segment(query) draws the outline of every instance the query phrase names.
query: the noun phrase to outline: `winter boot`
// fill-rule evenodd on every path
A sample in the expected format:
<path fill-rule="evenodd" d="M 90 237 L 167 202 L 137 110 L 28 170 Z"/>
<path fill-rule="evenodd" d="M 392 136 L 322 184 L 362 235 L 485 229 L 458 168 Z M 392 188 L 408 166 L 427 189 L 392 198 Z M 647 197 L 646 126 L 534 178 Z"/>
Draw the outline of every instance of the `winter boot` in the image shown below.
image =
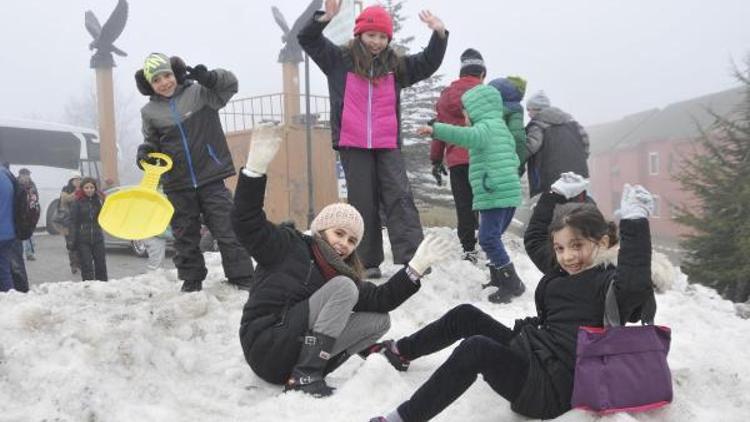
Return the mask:
<path fill-rule="evenodd" d="M 478 255 L 478 251 L 476 250 L 472 250 L 470 251 L 464 251 L 462 258 L 463 260 L 471 262 L 473 264 L 477 264 L 479 256 Z"/>
<path fill-rule="evenodd" d="M 407 371 L 410 364 L 410 360 L 400 355 L 397 349 L 395 340 L 386 340 L 382 342 L 374 344 L 368 348 L 358 353 L 361 357 L 365 358 L 371 354 L 376 353 L 382 354 L 387 360 L 391 366 L 398 371 Z"/>
<path fill-rule="evenodd" d="M 201 291 L 202 289 L 202 280 L 184 280 L 183 284 L 181 288 L 181 291 L 186 293 L 193 292 Z"/>
<path fill-rule="evenodd" d="M 330 358 L 327 363 L 324 370 L 324 375 L 328 375 L 328 374 L 333 372 L 347 361 L 351 356 L 347 351 L 344 351 Z"/>
<path fill-rule="evenodd" d="M 512 262 L 502 267 L 498 268 L 490 265 L 491 280 L 490 284 L 499 286 L 498 290 L 488 296 L 489 301 L 493 303 L 510 303 L 513 298 L 522 295 L 525 290 L 525 286 L 517 274 Z"/>
<path fill-rule="evenodd" d="M 297 362 L 292 371 L 291 375 L 284 388 L 284 392 L 293 391 L 301 391 L 316 397 L 325 397 L 329 396 L 333 393 L 334 389 L 326 384 L 324 379 L 326 366 L 327 366 L 331 357 L 330 352 L 333 348 L 336 339 L 332 337 L 322 334 L 313 332 L 309 332 L 303 338 L 303 342 Z"/>

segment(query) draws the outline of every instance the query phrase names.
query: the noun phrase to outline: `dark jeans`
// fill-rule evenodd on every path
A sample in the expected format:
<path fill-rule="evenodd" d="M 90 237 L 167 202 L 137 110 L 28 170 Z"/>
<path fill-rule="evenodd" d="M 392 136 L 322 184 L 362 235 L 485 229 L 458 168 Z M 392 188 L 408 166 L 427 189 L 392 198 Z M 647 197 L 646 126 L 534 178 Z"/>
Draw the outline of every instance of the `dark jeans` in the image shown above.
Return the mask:
<path fill-rule="evenodd" d="M 10 264 L 10 269 L 15 290 L 21 292 L 28 292 L 29 288 L 27 271 L 25 266 L 24 255 L 23 241 L 17 239 L 13 242 Z"/>
<path fill-rule="evenodd" d="M 451 355 L 413 395 L 410 399 L 398 407 L 398 411 L 404 422 L 425 421 L 437 415 L 465 392 L 473 383 L 480 373 L 493 390 L 511 402 L 516 399 L 526 378 L 529 364 L 527 357 L 510 346 L 510 342 L 513 337 L 513 331 L 472 305 L 465 304 L 457 306 L 435 321 L 410 336 L 400 339 L 397 344 L 400 354 L 409 360 L 438 351 L 461 339 L 465 339 L 456 347 Z"/>
<path fill-rule="evenodd" d="M 475 232 L 478 227 L 478 222 L 477 213 L 473 211 L 472 207 L 473 201 L 473 195 L 468 175 L 469 167 L 467 164 L 450 167 L 450 183 L 455 205 L 457 218 L 457 230 L 459 239 L 464 251 L 474 251 L 477 241 Z"/>
<path fill-rule="evenodd" d="M 229 279 L 237 279 L 250 278 L 253 273 L 252 261 L 244 248 L 238 241 L 233 230 L 230 216 L 233 205 L 232 195 L 221 180 L 195 189 L 188 189 L 168 193 L 167 195 L 175 210 L 171 223 L 176 254 L 173 259 L 174 263 L 178 270 L 178 276 L 180 280 L 203 281 L 207 273 L 204 258 L 200 248 L 201 232 L 201 217 L 218 244 L 225 276 Z"/>
<path fill-rule="evenodd" d="M 15 239 L 0 240 L 0 292 L 8 291 L 14 288 L 14 284 L 11 272 L 11 263 Z"/>
<path fill-rule="evenodd" d="M 77 243 L 77 250 L 80 264 L 82 281 L 93 280 L 108 281 L 105 252 L 105 248 L 103 240 L 97 240 L 94 243 L 82 242 Z"/>
<path fill-rule="evenodd" d="M 515 211 L 514 207 L 497 208 L 480 211 L 479 243 L 486 254 L 488 259 L 492 265 L 498 268 L 507 265 L 510 261 L 509 257 L 502 241 L 502 235 L 506 230 L 513 218 Z"/>

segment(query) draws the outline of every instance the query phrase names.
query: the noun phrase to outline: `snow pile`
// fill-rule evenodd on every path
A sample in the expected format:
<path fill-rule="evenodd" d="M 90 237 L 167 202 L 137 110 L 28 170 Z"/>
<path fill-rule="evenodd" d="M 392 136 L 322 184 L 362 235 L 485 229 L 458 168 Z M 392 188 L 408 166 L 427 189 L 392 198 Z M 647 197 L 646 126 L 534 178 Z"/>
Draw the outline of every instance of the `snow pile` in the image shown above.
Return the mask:
<path fill-rule="evenodd" d="M 450 349 L 416 360 L 407 373 L 396 373 L 380 355 L 364 360 L 354 357 L 327 379 L 339 389 L 332 398 L 315 399 L 299 393 L 281 394 L 281 388 L 258 379 L 244 362 L 237 334 L 245 293 L 218 281 L 224 279 L 218 254 L 206 254 L 210 273 L 202 293 L 182 295 L 173 270 L 106 282 L 65 282 L 44 284 L 25 296 L 14 292 L 0 296 L 0 421 L 248 421 L 363 421 L 391 410 L 409 396 L 450 353 Z M 750 408 L 750 321 L 737 317 L 733 305 L 705 287 L 687 285 L 684 275 L 678 272 L 671 289 L 657 297 L 659 308 L 657 322 L 672 327 L 673 341 L 669 359 L 674 378 L 675 400 L 671 406 L 646 414 L 609 416 L 601 419 L 615 421 L 744 421 Z M 501 306 L 489 303 L 481 286 L 487 276 L 485 269 L 460 260 L 460 248 L 456 241 L 455 258 L 439 265 L 423 281 L 423 288 L 392 315 L 392 330 L 386 336 L 395 338 L 411 333 L 460 303 L 472 303 L 509 325 L 518 317 L 534 314 L 533 291 L 541 275 L 523 253 L 520 240 L 509 235 L 510 254 L 527 286 L 527 292 L 512 304 Z M 435 420 L 442 421 L 526 421 L 510 411 L 509 404 L 493 392 L 480 378 L 471 389 Z M 559 421 L 593 421 L 598 417 L 577 410 L 560 417 Z M 382 266 L 388 276 L 398 269 L 392 265 Z M 455 236 L 448 228 L 429 229 Z"/>

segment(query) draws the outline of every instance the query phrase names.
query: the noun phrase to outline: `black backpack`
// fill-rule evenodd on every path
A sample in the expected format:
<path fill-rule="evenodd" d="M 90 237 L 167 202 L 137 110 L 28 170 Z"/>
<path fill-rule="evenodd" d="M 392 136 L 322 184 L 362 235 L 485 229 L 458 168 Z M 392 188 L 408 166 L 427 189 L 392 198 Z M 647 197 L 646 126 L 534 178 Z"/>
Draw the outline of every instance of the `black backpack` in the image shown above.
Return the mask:
<path fill-rule="evenodd" d="M 26 240 L 31 237 L 39 220 L 41 211 L 38 199 L 38 193 L 34 184 L 24 185 L 20 183 L 16 180 L 14 184 L 14 218 L 16 238 L 20 240 Z"/>

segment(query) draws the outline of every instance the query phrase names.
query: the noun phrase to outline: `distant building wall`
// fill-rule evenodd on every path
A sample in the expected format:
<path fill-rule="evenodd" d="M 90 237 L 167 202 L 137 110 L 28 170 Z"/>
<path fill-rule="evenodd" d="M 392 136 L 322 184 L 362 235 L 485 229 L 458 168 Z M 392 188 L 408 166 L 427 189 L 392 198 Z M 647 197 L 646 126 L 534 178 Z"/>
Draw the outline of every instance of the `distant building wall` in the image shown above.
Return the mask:
<path fill-rule="evenodd" d="M 629 148 L 600 152 L 590 157 L 591 183 L 591 192 L 605 216 L 612 216 L 619 205 L 622 187 L 625 183 L 642 185 L 655 195 L 657 209 L 651 221 L 652 232 L 658 236 L 673 239 L 689 232 L 684 226 L 677 224 L 675 220 L 675 206 L 692 203 L 693 197 L 688 193 L 684 192 L 679 182 L 674 179 L 674 175 L 678 173 L 682 164 L 680 156 L 691 153 L 693 143 L 687 140 L 643 142 Z"/>

